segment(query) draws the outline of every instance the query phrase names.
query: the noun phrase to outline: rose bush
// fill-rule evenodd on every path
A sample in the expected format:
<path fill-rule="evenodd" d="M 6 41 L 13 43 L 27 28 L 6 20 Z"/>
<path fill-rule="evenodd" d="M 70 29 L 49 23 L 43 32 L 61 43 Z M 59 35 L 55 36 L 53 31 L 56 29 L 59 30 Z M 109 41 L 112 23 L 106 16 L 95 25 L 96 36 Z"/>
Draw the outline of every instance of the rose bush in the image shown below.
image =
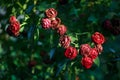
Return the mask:
<path fill-rule="evenodd" d="M 45 80 L 74 80 L 78 79 L 83 80 L 119 80 L 119 56 L 119 16 L 119 0 L 97 0 L 93 1 L 89 0 L 85 1 L 86 0 L 60 0 L 56 1 L 48 0 L 19 0 L 16 2 L 11 1 L 1 0 L 0 11 L 0 60 L 2 61 L 0 64 L 0 80 L 40 80 L 38 79 Z M 99 34 L 95 35 L 95 32 L 102 34 L 105 38 L 104 40 Z M 94 35 L 93 39 L 92 39 L 91 35 Z M 104 19 L 105 21 L 104 26 L 103 23 Z M 112 72 L 112 77 L 111 75 Z"/>

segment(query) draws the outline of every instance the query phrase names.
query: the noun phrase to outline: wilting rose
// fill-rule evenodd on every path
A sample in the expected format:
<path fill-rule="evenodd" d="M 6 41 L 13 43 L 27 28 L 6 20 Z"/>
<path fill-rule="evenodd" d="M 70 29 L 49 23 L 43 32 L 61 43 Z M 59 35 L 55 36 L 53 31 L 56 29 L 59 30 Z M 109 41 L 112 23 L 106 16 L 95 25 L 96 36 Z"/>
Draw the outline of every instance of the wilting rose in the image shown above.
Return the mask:
<path fill-rule="evenodd" d="M 114 35 L 119 35 L 120 33 L 120 18 L 116 17 L 115 19 L 114 17 L 110 20 L 105 20 L 103 23 L 103 27 L 108 30 Z"/>
<path fill-rule="evenodd" d="M 92 59 L 96 59 L 98 55 L 98 53 L 96 49 L 97 48 L 91 48 L 90 52 L 89 53 L 89 57 Z"/>
<path fill-rule="evenodd" d="M 111 31 L 112 34 L 115 35 L 119 35 L 120 33 L 120 18 L 116 17 L 114 19 L 114 16 L 111 20 L 111 21 L 113 28 Z"/>
<path fill-rule="evenodd" d="M 64 53 L 67 58 L 72 59 L 76 58 L 76 57 L 78 53 L 76 49 L 76 48 L 70 46 L 70 47 L 67 48 L 65 52 L 66 53 Z"/>
<path fill-rule="evenodd" d="M 51 28 L 51 20 L 47 18 L 43 18 L 41 21 L 42 28 L 47 29 Z"/>
<path fill-rule="evenodd" d="M 105 42 L 105 38 L 104 37 L 101 33 L 97 32 L 95 32 L 92 36 L 92 41 L 97 44 L 103 44 Z"/>
<path fill-rule="evenodd" d="M 101 44 L 97 44 L 99 45 L 95 45 L 95 47 L 99 54 L 100 53 L 103 51 L 103 48 Z"/>
<path fill-rule="evenodd" d="M 54 29 L 58 28 L 58 24 L 59 26 L 61 22 L 60 18 L 55 18 L 55 20 L 51 20 L 51 25 L 52 29 Z"/>
<path fill-rule="evenodd" d="M 92 67 L 93 63 L 93 60 L 89 57 L 85 56 L 87 57 L 82 57 L 81 63 L 84 67 L 88 69 Z"/>
<path fill-rule="evenodd" d="M 59 40 L 59 41 L 62 47 L 63 46 L 65 48 L 69 47 L 71 42 L 71 38 L 69 36 L 65 35 L 63 36 L 61 36 Z"/>
<path fill-rule="evenodd" d="M 67 29 L 65 25 L 59 25 L 57 31 L 57 33 L 61 34 L 59 35 L 64 35 L 66 33 Z"/>
<path fill-rule="evenodd" d="M 115 27 L 120 27 L 120 18 L 118 17 L 113 17 L 111 20 L 112 26 Z"/>
<path fill-rule="evenodd" d="M 88 44 L 82 44 L 80 47 L 80 52 L 82 56 L 88 56 L 91 49 L 90 45 Z"/>
<path fill-rule="evenodd" d="M 12 36 L 18 36 L 19 35 L 20 25 L 20 24 L 17 20 L 16 22 L 10 24 L 7 29 L 8 34 Z"/>
<path fill-rule="evenodd" d="M 57 16 L 57 12 L 54 8 L 50 8 L 46 10 L 45 13 L 48 18 L 55 18 Z"/>
<path fill-rule="evenodd" d="M 9 20 L 10 23 L 13 23 L 17 21 L 17 20 L 15 16 L 11 16 Z"/>

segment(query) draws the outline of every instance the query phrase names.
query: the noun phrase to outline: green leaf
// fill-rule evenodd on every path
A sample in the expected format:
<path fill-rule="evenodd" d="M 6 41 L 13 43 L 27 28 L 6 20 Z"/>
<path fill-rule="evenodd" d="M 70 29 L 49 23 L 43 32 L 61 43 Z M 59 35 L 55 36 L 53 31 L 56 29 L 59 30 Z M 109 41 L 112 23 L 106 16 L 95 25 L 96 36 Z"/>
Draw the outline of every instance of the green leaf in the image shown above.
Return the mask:
<path fill-rule="evenodd" d="M 21 27 L 20 30 L 20 32 L 23 32 L 24 28 L 25 27 Z"/>
<path fill-rule="evenodd" d="M 28 23 L 24 22 L 20 25 L 22 27 Z"/>
<path fill-rule="evenodd" d="M 25 15 L 25 17 L 24 21 L 26 21 L 30 18 L 29 15 Z"/>
<path fill-rule="evenodd" d="M 94 62 L 99 68 L 100 64 L 100 61 L 98 57 L 94 60 Z"/>
<path fill-rule="evenodd" d="M 11 79 L 12 80 L 17 80 L 14 74 L 13 76 L 12 74 Z"/>
<path fill-rule="evenodd" d="M 49 53 L 50 57 L 51 60 L 54 55 L 55 51 L 54 47 L 53 49 L 51 49 Z"/>
<path fill-rule="evenodd" d="M 37 64 L 36 69 L 41 70 L 42 68 L 42 66 L 41 65 L 38 65 Z"/>
<path fill-rule="evenodd" d="M 90 21 L 94 23 L 96 23 L 98 19 L 93 15 L 91 15 L 88 17 L 88 21 Z"/>

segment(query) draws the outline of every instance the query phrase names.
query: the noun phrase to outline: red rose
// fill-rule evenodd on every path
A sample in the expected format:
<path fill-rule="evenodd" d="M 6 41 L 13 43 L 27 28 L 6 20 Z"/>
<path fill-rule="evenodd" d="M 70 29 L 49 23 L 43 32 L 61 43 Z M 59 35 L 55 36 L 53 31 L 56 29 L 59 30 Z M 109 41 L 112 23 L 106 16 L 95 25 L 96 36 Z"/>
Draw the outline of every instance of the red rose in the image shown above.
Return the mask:
<path fill-rule="evenodd" d="M 13 23 L 17 21 L 17 20 L 15 16 L 11 16 L 9 20 L 10 23 Z"/>
<path fill-rule="evenodd" d="M 19 34 L 20 27 L 20 23 L 17 21 L 15 22 L 10 24 L 7 29 L 8 34 L 14 36 L 18 36 Z"/>
<path fill-rule="evenodd" d="M 80 47 L 80 52 L 82 56 L 88 56 L 91 49 L 90 45 L 88 44 L 82 44 Z"/>
<path fill-rule="evenodd" d="M 104 37 L 101 33 L 97 32 L 95 32 L 92 36 L 92 41 L 97 44 L 103 44 L 105 42 L 105 38 Z"/>
<path fill-rule="evenodd" d="M 61 36 L 59 40 L 59 41 L 62 47 L 63 46 L 65 48 L 69 47 L 70 46 L 71 38 L 69 36 L 65 35 L 63 36 Z"/>
<path fill-rule="evenodd" d="M 57 31 L 57 33 L 61 34 L 59 35 L 64 35 L 66 33 L 67 29 L 65 25 L 59 25 Z"/>
<path fill-rule="evenodd" d="M 95 45 L 95 47 L 99 54 L 100 53 L 103 51 L 103 48 L 101 44 L 97 44 L 99 45 Z"/>
<path fill-rule="evenodd" d="M 45 13 L 48 18 L 55 18 L 57 16 L 57 12 L 54 8 L 50 8 L 46 10 Z"/>
<path fill-rule="evenodd" d="M 81 63 L 84 67 L 88 69 L 92 67 L 93 61 L 91 58 L 86 56 L 87 57 L 84 57 L 82 58 Z"/>
<path fill-rule="evenodd" d="M 61 22 L 60 18 L 55 18 L 55 20 L 51 20 L 51 25 L 52 29 L 54 29 L 58 28 L 58 26 Z"/>
<path fill-rule="evenodd" d="M 68 47 L 65 52 L 65 56 L 70 59 L 74 59 L 77 55 L 78 54 L 76 48 L 72 47 Z"/>
<path fill-rule="evenodd" d="M 51 20 L 47 18 L 44 18 L 41 20 L 42 28 L 47 29 L 49 29 L 51 26 Z"/>
<path fill-rule="evenodd" d="M 96 49 L 94 48 L 92 48 L 89 53 L 89 57 L 92 59 L 95 59 L 98 55 L 98 53 Z"/>

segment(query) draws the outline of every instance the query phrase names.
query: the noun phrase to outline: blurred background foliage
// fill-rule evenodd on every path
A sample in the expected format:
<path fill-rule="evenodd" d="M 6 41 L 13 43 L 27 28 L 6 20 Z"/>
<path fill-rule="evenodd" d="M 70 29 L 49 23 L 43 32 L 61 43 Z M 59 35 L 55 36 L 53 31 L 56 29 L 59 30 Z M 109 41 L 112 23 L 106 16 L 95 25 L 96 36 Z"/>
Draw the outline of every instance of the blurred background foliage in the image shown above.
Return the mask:
<path fill-rule="evenodd" d="M 103 21 L 107 19 L 111 19 L 115 16 L 120 17 L 120 1 L 118 0 L 1 0 L 0 3 L 0 80 L 108 80 L 120 80 L 120 36 L 119 34 L 115 35 L 108 30 L 107 30 L 102 27 Z M 103 44 L 104 49 L 101 55 L 95 60 L 95 64 L 93 65 L 91 69 L 84 69 L 81 65 L 80 61 L 82 56 L 78 55 L 77 58 L 71 61 L 65 58 L 64 55 L 64 49 L 60 47 L 59 42 L 59 37 L 54 30 L 45 30 L 41 28 L 40 21 L 44 16 L 44 11 L 49 8 L 55 8 L 58 12 L 58 17 L 62 20 L 62 24 L 65 24 L 67 27 L 67 34 L 71 36 L 72 40 L 72 45 L 76 47 L 78 49 L 81 44 L 88 43 L 92 45 L 91 40 L 91 36 L 94 32 L 98 31 L 102 33 L 105 36 L 106 40 L 105 44 Z M 21 23 L 20 36 L 16 37 L 12 37 L 7 34 L 5 30 L 6 30 L 6 28 L 9 24 L 9 18 L 11 15 L 15 15 L 20 22 Z M 119 26 L 120 28 L 120 24 L 119 22 Z"/>

